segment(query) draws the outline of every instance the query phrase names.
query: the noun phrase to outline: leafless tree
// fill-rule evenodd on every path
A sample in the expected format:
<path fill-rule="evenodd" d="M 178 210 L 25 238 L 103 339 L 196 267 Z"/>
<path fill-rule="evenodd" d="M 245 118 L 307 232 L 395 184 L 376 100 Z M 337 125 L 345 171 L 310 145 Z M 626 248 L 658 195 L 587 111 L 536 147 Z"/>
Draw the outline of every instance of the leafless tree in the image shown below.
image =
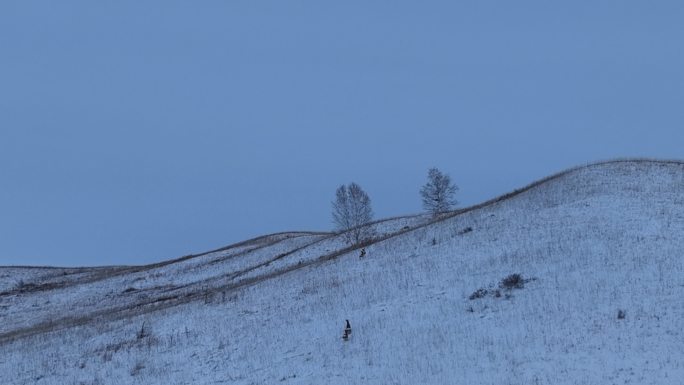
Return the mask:
<path fill-rule="evenodd" d="M 431 168 L 428 172 L 428 182 L 421 188 L 420 192 L 424 209 L 436 217 L 451 210 L 458 203 L 455 197 L 458 187 L 452 184 L 449 176 L 443 173 L 436 168 Z"/>
<path fill-rule="evenodd" d="M 333 212 L 333 221 L 337 230 L 345 232 L 348 242 L 358 243 L 372 236 L 372 231 L 367 224 L 372 221 L 373 215 L 370 198 L 357 183 L 350 183 L 348 186 L 342 185 L 336 190 L 336 199 L 332 202 Z"/>

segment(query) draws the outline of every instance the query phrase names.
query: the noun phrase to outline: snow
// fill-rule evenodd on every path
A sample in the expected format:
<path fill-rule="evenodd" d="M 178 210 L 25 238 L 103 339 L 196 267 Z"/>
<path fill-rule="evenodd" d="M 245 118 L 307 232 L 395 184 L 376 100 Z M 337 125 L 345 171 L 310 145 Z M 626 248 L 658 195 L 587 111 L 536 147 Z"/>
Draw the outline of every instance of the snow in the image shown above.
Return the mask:
<path fill-rule="evenodd" d="M 434 384 L 438 383 L 489 384 L 681 384 L 684 377 L 684 273 L 684 163 L 637 160 L 600 163 L 570 170 L 534 184 L 519 192 L 436 221 L 424 216 L 395 218 L 374 224 L 378 240 L 366 246 L 367 256 L 359 259 L 359 247 L 349 247 L 340 235 L 320 233 L 286 233 L 267 236 L 203 255 L 151 266 L 72 269 L 0 267 L 0 384 L 272 384 Z M 522 289 L 499 289 L 502 278 L 516 272 L 528 280 Z M 502 295 L 468 299 L 480 287 Z M 345 318 L 350 320 L 354 331 L 347 342 L 342 339 Z M 619 309 L 627 312 L 624 320 L 617 317 Z"/>

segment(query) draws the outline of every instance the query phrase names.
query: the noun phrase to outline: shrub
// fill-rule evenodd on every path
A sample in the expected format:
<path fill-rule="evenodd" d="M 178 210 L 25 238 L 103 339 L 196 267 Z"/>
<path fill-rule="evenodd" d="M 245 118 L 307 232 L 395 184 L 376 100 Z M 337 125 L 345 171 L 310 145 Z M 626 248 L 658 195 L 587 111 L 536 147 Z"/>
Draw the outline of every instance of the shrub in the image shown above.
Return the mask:
<path fill-rule="evenodd" d="M 516 273 L 517 274 L 512 274 L 502 279 L 499 285 L 501 288 L 511 290 L 509 289 L 519 288 L 523 288 L 524 286 L 524 280 L 521 275 Z"/>
<path fill-rule="evenodd" d="M 463 235 L 473 231 L 472 227 L 467 227 L 456 233 L 459 235 Z"/>
<path fill-rule="evenodd" d="M 497 288 L 492 285 L 488 286 L 489 289 L 482 288 L 478 289 L 469 296 L 469 300 L 473 300 L 483 298 L 487 296 L 490 296 L 494 298 L 501 298 L 508 299 L 512 298 L 511 289 L 522 289 L 525 283 L 538 280 L 534 278 L 523 279 L 522 274 L 512 274 L 500 280 L 498 288 Z M 505 292 L 501 293 L 503 289 Z"/>
<path fill-rule="evenodd" d="M 481 288 L 471 294 L 469 298 L 471 300 L 473 300 L 485 297 L 488 293 L 489 292 L 485 289 Z"/>
<path fill-rule="evenodd" d="M 617 318 L 621 320 L 626 318 L 626 311 L 622 309 L 619 309 L 618 312 Z"/>
<path fill-rule="evenodd" d="M 131 370 L 130 373 L 131 376 L 135 376 L 139 374 L 145 367 L 145 365 L 141 362 L 139 360 Z"/>

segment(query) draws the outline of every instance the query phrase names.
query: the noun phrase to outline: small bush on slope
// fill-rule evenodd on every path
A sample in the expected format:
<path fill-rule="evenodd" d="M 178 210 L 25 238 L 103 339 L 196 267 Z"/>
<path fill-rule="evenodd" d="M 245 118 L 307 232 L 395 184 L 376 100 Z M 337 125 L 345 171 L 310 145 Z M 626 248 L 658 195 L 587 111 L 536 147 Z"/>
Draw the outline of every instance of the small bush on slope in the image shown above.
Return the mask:
<path fill-rule="evenodd" d="M 535 278 L 524 279 L 521 274 L 511 274 L 501 280 L 499 284 L 500 289 L 504 289 L 509 291 L 513 289 L 520 289 L 524 288 L 524 284 L 528 282 L 536 280 Z M 502 297 L 501 290 L 492 288 L 490 285 L 490 289 L 480 288 L 478 289 L 469 296 L 469 299 L 472 300 L 483 298 L 490 295 L 496 298 Z M 505 298 L 509 298 L 512 296 L 510 294 L 506 294 Z"/>
<path fill-rule="evenodd" d="M 510 290 L 515 288 L 518 289 L 523 288 L 525 281 L 521 275 L 516 273 L 517 274 L 512 274 L 502 279 L 499 285 L 501 288 Z"/>

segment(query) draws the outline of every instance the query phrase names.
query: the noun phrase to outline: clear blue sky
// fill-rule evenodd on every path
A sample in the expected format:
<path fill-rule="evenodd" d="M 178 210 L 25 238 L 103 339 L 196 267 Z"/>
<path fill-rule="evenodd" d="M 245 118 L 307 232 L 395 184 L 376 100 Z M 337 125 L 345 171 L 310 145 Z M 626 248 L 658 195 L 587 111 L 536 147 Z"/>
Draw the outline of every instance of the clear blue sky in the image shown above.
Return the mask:
<path fill-rule="evenodd" d="M 0 2 L 0 265 L 91 265 L 147 263 L 206 250 L 267 233 L 288 230 L 330 230 L 330 203 L 339 184 L 356 181 L 370 194 L 377 218 L 420 212 L 419 191 L 429 167 L 437 166 L 460 186 L 459 198 L 464 206 L 479 202 L 568 167 L 606 158 L 640 156 L 682 159 L 684 150 L 684 1 L 254 1 L 6 1 Z"/>

